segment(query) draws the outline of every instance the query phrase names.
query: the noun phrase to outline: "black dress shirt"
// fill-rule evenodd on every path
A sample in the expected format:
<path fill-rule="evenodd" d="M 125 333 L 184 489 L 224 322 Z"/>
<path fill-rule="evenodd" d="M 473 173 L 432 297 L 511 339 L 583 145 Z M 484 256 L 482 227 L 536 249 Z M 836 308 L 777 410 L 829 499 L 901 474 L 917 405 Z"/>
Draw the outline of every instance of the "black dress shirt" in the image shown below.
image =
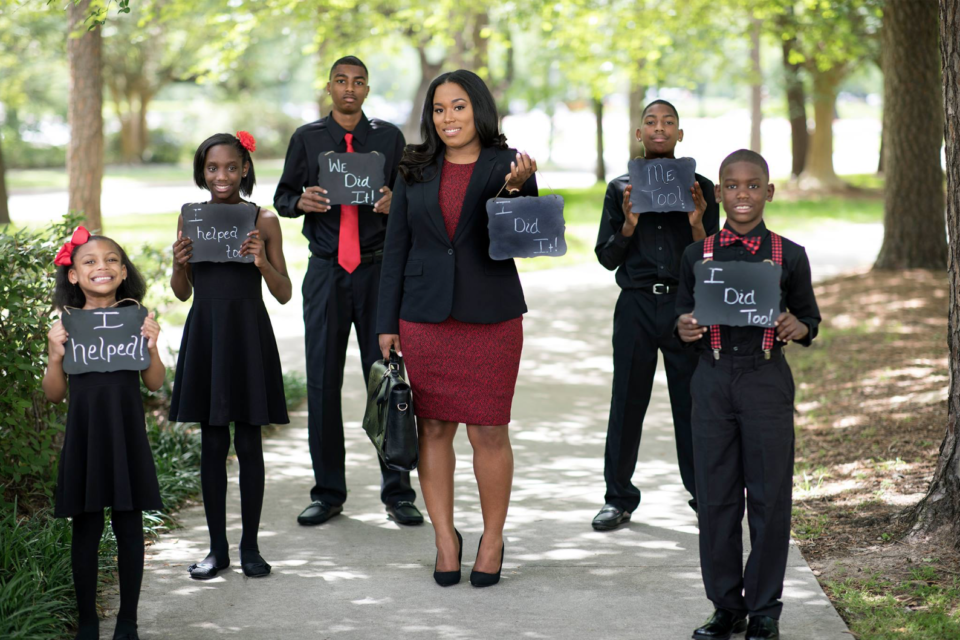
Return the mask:
<path fill-rule="evenodd" d="M 274 197 L 274 205 L 279 215 L 293 218 L 302 216 L 306 213 L 295 206 L 307 186 L 318 186 L 319 155 L 328 151 L 346 153 L 345 130 L 331 115 L 297 129 L 290 140 L 282 175 Z M 385 155 L 385 184 L 392 189 L 396 179 L 405 141 L 401 131 L 394 125 L 378 119 L 368 119 L 364 114 L 353 131 L 353 147 L 355 152 L 377 151 Z M 303 225 L 303 235 L 309 240 L 310 250 L 315 255 L 330 259 L 337 255 L 339 243 L 340 205 L 333 205 L 328 212 L 306 214 Z M 371 205 L 360 205 L 359 210 L 359 237 L 361 254 L 371 253 L 382 249 L 387 225 L 387 215 L 375 213 Z"/>
<path fill-rule="evenodd" d="M 812 286 L 809 261 L 803 247 L 781 236 L 783 255 L 780 312 L 789 311 L 810 328 L 807 336 L 797 342 L 808 347 L 817 334 L 821 317 Z M 763 354 L 762 337 L 765 329 L 758 327 L 742 327 L 720 326 L 722 354 L 738 356 Z M 717 238 L 714 242 L 714 261 L 727 261 L 761 262 L 772 258 L 772 242 L 763 221 L 743 237 L 762 237 L 761 245 L 756 254 L 751 254 L 740 242 L 726 247 L 721 247 Z M 677 316 L 694 311 L 694 264 L 703 259 L 703 239 L 689 246 L 682 256 L 681 277 L 676 305 Z M 710 351 L 710 335 L 708 331 L 700 340 L 692 344 L 700 351 Z M 782 350 L 783 343 L 775 339 L 773 351 Z M 731 230 L 728 223 L 725 228 Z"/>
<path fill-rule="evenodd" d="M 610 182 L 607 187 L 597 242 L 595 249 L 599 262 L 609 270 L 617 270 L 616 282 L 623 289 L 646 288 L 656 284 L 676 285 L 679 280 L 681 257 L 685 248 L 694 240 L 687 212 L 653 213 L 641 213 L 634 234 L 628 238 L 620 233 L 626 218 L 622 207 L 624 190 L 629 183 L 629 175 L 623 175 Z M 707 204 L 702 220 L 707 236 L 716 233 L 719 227 L 719 208 L 716 202 L 713 183 L 703 176 L 695 174 Z"/>

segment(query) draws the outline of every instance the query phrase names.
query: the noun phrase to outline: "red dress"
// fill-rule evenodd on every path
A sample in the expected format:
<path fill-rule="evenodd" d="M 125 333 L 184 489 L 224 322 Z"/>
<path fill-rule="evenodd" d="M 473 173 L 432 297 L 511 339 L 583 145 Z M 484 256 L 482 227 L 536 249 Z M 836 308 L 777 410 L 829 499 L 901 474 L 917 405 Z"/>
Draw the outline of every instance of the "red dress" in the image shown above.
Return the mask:
<path fill-rule="evenodd" d="M 523 342 L 522 317 L 494 324 L 462 323 L 451 316 L 441 323 L 419 323 L 400 320 L 400 339 L 407 375 L 413 391 L 415 413 L 420 418 L 479 425 L 504 425 L 509 423 Z M 439 200 L 447 233 L 452 240 L 459 220 L 466 192 L 475 163 L 464 165 L 450 163 L 444 160 L 440 181 Z"/>

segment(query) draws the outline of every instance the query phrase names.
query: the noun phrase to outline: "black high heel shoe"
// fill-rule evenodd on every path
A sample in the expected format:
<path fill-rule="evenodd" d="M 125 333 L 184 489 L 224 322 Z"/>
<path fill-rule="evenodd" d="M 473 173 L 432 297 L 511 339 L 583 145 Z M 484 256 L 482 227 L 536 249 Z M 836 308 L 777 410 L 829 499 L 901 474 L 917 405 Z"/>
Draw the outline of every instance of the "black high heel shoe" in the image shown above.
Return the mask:
<path fill-rule="evenodd" d="M 470 583 L 475 587 L 486 587 L 495 585 L 500 581 L 505 547 L 505 543 L 501 549 L 501 558 L 500 567 L 496 573 L 486 573 L 472 570 L 470 576 Z M 479 542 L 482 546 L 482 534 Z M 478 556 L 480 546 L 478 544 Z"/>
<path fill-rule="evenodd" d="M 457 570 L 453 571 L 440 572 L 436 570 L 436 561 L 433 576 L 437 584 L 443 587 L 452 586 L 459 583 L 461 579 L 461 570 L 459 566 Z M 459 543 L 458 565 L 462 564 L 462 560 L 463 540 L 461 534 L 455 528 L 455 532 Z"/>

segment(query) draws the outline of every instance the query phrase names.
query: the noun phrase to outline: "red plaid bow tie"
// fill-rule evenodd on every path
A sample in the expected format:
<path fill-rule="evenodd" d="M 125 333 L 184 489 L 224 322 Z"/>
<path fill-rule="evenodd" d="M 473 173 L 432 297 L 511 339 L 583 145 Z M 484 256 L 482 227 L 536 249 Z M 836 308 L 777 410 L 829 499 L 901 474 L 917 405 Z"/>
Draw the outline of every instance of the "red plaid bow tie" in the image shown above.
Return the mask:
<path fill-rule="evenodd" d="M 760 236 L 747 237 L 738 235 L 726 229 L 720 231 L 719 241 L 721 246 L 727 247 L 740 241 L 746 249 L 752 254 L 756 254 L 760 247 L 762 240 Z"/>

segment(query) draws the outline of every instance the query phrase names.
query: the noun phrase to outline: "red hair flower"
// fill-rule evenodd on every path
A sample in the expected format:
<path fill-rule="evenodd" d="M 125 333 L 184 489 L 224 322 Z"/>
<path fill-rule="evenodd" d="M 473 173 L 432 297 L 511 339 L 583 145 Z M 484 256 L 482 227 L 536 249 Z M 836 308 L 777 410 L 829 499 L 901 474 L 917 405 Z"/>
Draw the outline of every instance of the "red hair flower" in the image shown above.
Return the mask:
<path fill-rule="evenodd" d="M 54 261 L 55 265 L 62 266 L 72 266 L 72 254 L 75 248 L 88 242 L 91 234 L 81 224 L 74 232 L 70 240 L 65 243 L 58 252 Z"/>
<path fill-rule="evenodd" d="M 249 132 L 245 131 L 237 131 L 236 136 L 240 142 L 243 147 L 250 152 L 254 152 L 256 149 L 256 142 L 253 136 Z"/>

